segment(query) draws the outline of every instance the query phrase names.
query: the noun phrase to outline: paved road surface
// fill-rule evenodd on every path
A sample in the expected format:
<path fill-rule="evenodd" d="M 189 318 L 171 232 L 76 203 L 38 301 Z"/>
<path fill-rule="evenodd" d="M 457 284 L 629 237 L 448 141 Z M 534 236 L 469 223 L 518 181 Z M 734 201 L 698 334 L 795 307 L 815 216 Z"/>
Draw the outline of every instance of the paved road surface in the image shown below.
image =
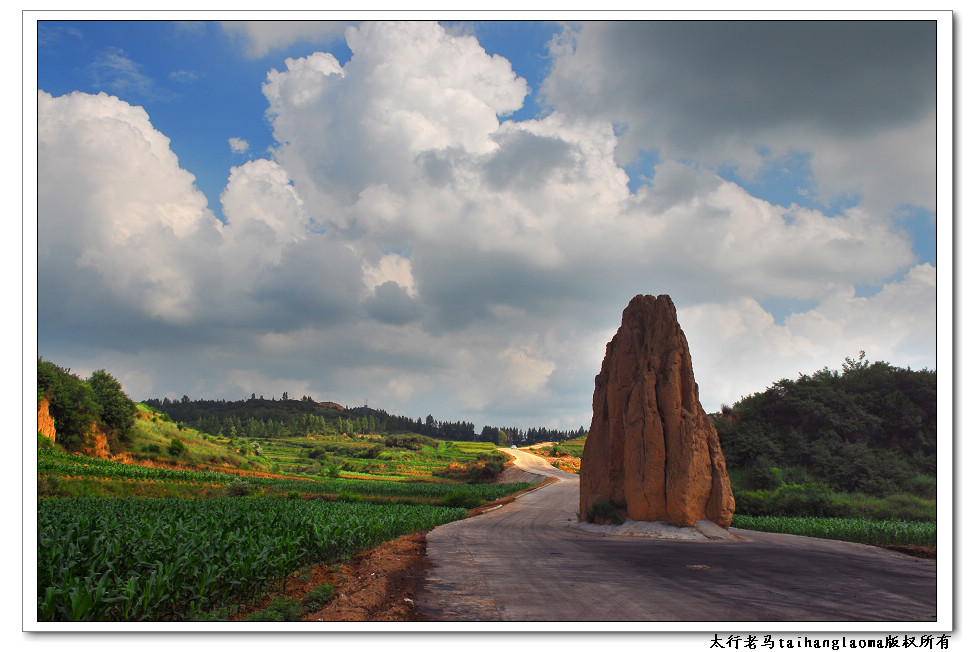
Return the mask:
<path fill-rule="evenodd" d="M 855 621 L 932 622 L 936 620 L 936 563 L 864 545 L 733 529 L 744 541 L 681 541 L 623 537 L 605 537 L 567 527 L 577 519 L 578 477 L 555 469 L 528 453 L 512 450 L 519 466 L 540 474 L 557 477 L 561 480 L 526 494 L 512 504 L 469 519 L 438 527 L 427 535 L 427 553 L 432 565 L 417 604 L 434 621 L 647 621 L 688 622 Z"/>

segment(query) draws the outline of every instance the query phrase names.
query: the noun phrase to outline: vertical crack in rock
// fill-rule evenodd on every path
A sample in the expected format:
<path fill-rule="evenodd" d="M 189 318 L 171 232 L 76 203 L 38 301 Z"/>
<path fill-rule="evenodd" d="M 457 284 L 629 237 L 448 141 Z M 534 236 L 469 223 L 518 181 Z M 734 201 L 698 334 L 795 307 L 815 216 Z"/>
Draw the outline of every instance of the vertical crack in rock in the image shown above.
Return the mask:
<path fill-rule="evenodd" d="M 668 295 L 638 295 L 631 300 L 623 313 L 621 326 L 608 345 L 593 395 L 593 419 L 586 442 L 580 476 L 580 517 L 586 519 L 600 503 L 609 503 L 624 511 L 632 520 L 663 521 L 682 527 L 707 519 L 727 529 L 734 513 L 734 500 L 717 432 L 700 404 L 687 341 L 677 321 L 675 306 Z"/>

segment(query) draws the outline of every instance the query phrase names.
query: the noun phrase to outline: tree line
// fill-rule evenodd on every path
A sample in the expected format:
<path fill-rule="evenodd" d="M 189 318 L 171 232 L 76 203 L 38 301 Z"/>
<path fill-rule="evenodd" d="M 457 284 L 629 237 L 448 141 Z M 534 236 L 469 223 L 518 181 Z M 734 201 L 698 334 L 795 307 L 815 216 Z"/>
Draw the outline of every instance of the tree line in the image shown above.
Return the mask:
<path fill-rule="evenodd" d="M 439 440 L 488 442 L 504 445 L 512 444 L 527 445 L 545 441 L 562 441 L 584 435 L 586 430 L 564 431 L 551 429 L 483 426 L 479 434 L 471 421 L 440 421 L 429 415 L 419 418 L 390 414 L 384 410 L 363 406 L 346 409 L 334 403 L 320 403 L 305 395 L 300 400 L 288 399 L 284 393 L 280 400 L 254 396 L 236 401 L 198 399 L 192 400 L 186 396 L 179 400 L 149 398 L 144 403 L 197 430 L 216 436 L 262 438 L 333 434 L 384 434 L 411 433 Z"/>
<path fill-rule="evenodd" d="M 452 422 L 439 421 L 429 414 L 424 420 L 401 416 L 390 415 L 383 410 L 362 407 L 352 408 L 353 412 L 370 414 L 378 416 L 384 432 L 410 432 L 441 440 L 489 442 L 501 445 L 529 445 L 546 441 L 562 441 L 586 435 L 587 431 L 581 427 L 576 431 L 550 429 L 542 427 L 535 427 L 524 429 L 512 426 L 506 427 L 497 427 L 485 425 L 478 434 L 473 423 L 464 421 Z"/>

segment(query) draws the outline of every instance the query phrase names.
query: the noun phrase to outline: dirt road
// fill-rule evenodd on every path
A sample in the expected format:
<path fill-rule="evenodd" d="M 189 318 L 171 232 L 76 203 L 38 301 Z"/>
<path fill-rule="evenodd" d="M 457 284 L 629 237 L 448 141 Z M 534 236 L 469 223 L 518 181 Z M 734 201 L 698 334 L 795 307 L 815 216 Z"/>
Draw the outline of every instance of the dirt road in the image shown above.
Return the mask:
<path fill-rule="evenodd" d="M 505 450 L 516 455 L 519 467 L 561 480 L 530 492 L 511 504 L 472 518 L 438 527 L 427 535 L 427 553 L 430 566 L 417 605 L 430 619 L 443 621 L 758 622 L 852 621 L 931 622 L 936 620 L 936 563 L 864 545 L 733 529 L 744 541 L 685 541 L 601 536 L 567 527 L 577 519 L 578 476 L 553 469 L 540 459 L 523 451 Z"/>

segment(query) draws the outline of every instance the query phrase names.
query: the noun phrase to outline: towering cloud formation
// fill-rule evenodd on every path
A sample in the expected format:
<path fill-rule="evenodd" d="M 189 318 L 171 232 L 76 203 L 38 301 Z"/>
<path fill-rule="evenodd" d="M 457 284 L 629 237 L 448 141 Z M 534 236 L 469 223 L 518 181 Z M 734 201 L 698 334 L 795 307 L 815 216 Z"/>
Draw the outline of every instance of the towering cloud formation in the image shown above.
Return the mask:
<path fill-rule="evenodd" d="M 227 170 L 220 222 L 145 110 L 108 95 L 38 93 L 40 335 L 46 355 L 79 369 L 112 368 L 135 396 L 193 393 L 204 396 L 308 394 L 352 403 L 365 396 L 387 409 L 442 418 L 575 428 L 587 421 L 591 373 L 615 324 L 605 316 L 651 283 L 680 297 L 685 330 L 709 379 L 701 400 L 711 409 L 787 375 L 835 364 L 859 349 L 897 364 L 932 365 L 935 269 L 917 262 L 909 239 L 888 214 L 864 205 L 827 212 L 766 202 L 714 171 L 722 160 L 744 165 L 768 135 L 774 151 L 793 146 L 782 134 L 804 135 L 800 144 L 843 141 L 835 129 L 806 132 L 793 121 L 765 135 L 752 121 L 735 129 L 734 157 L 691 148 L 682 96 L 653 45 L 617 25 L 585 24 L 554 44 L 550 81 L 532 90 L 503 57 L 488 54 L 473 36 L 454 34 L 434 22 L 364 23 L 345 30 L 351 57 L 343 63 L 326 51 L 288 59 L 265 75 L 266 116 L 276 142 L 268 154 Z M 917 143 L 927 138 L 924 104 L 884 118 L 880 132 L 854 134 L 858 144 L 896 133 L 906 155 L 920 159 Z M 625 163 L 662 138 L 651 182 L 631 191 Z M 297 33 L 293 25 L 241 28 L 261 53 Z M 532 119 L 510 120 L 530 92 L 543 95 L 549 106 Z M 660 88 L 641 87 L 636 61 L 646 64 Z M 736 72 L 774 104 L 775 94 L 760 86 L 761 76 Z M 693 53 L 682 48 L 676 65 L 693 70 Z M 634 61 L 615 56 L 617 46 L 629 45 Z M 617 91 L 616 75 L 625 75 L 630 94 Z M 199 389 L 182 385 L 188 371 L 199 380 Z M 776 300 L 797 312 L 771 314 Z"/>

